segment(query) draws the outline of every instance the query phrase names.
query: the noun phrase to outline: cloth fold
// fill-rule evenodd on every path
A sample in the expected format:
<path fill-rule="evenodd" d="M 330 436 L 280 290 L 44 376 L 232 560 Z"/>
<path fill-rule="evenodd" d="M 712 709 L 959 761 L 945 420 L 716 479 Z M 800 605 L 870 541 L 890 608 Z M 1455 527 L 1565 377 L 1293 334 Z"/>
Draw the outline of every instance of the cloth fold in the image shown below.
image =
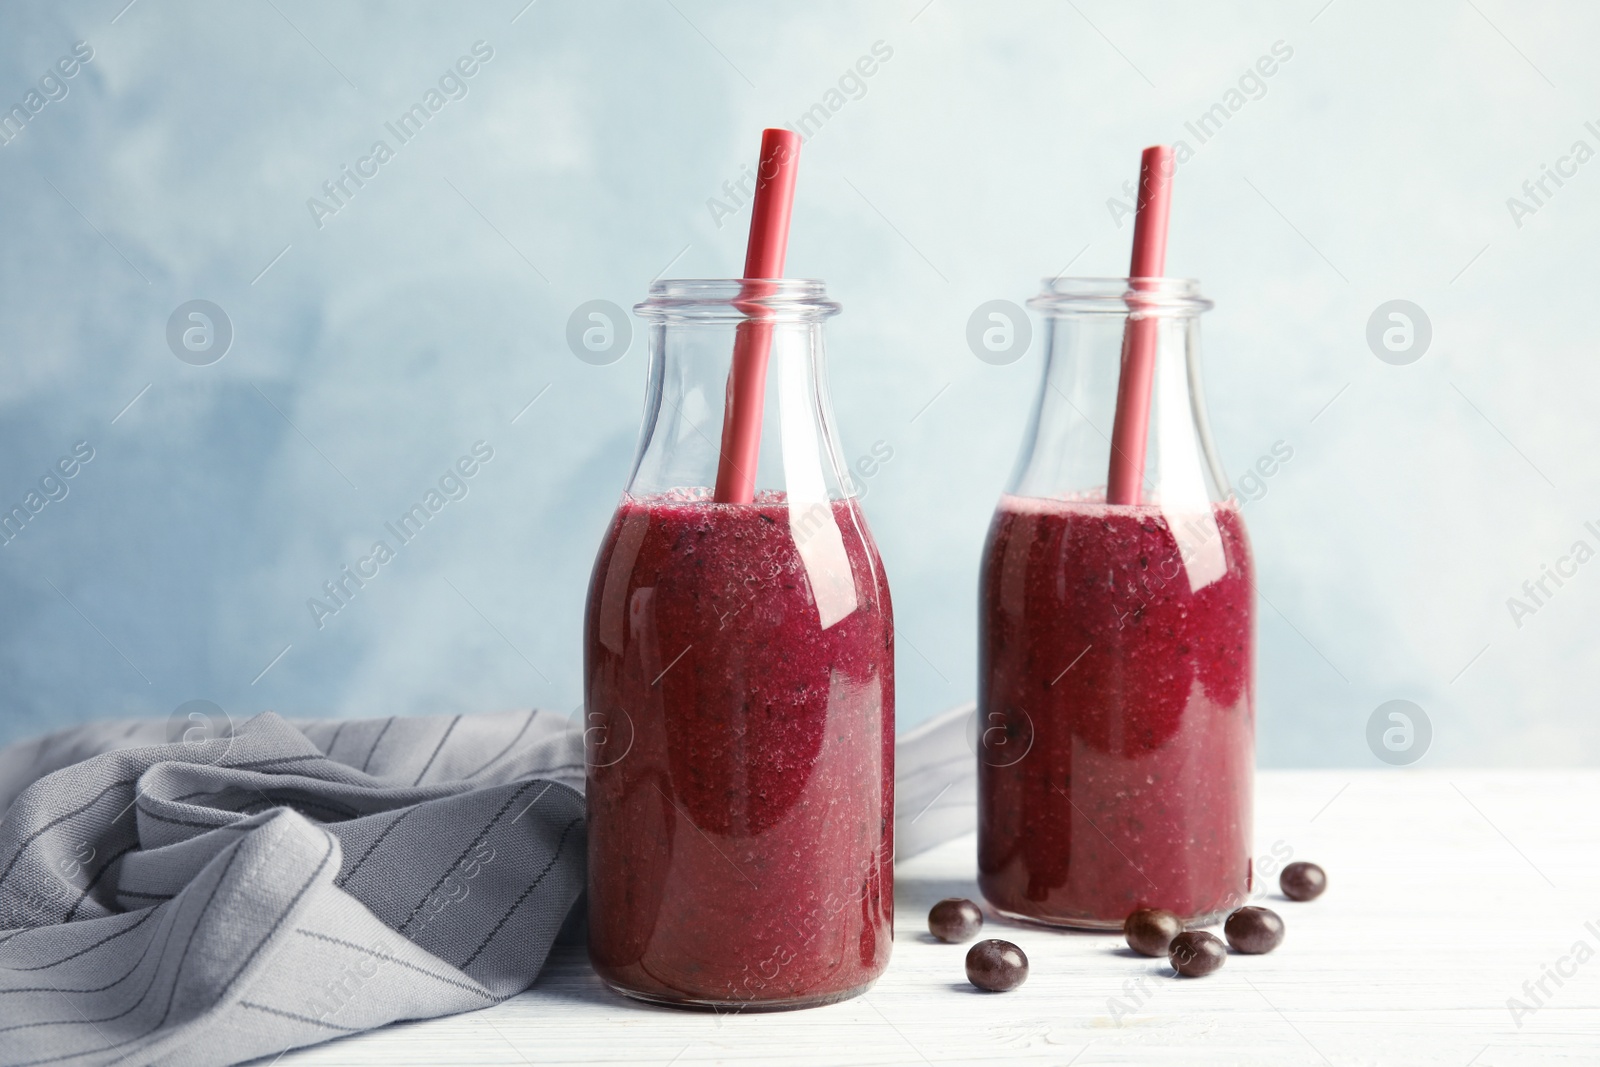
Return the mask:
<path fill-rule="evenodd" d="M 214 721 L 169 742 L 170 723 L 153 720 L 92 723 L 0 749 L 0 1067 L 161 1063 L 200 1066 L 242 1062 L 403 1020 L 431 1018 L 489 1006 L 531 986 L 581 895 L 585 878 L 582 732 L 557 712 L 521 711 L 463 716 L 304 721 L 266 713 L 218 736 Z M 898 743 L 896 829 L 900 859 L 972 830 L 976 762 L 970 745 L 972 707 L 951 709 Z"/>
<path fill-rule="evenodd" d="M 0 798 L 14 796 L 0 825 L 0 1064 L 222 1064 L 239 1062 L 401 1020 L 428 1018 L 483 1007 L 518 993 L 532 982 L 584 887 L 584 837 L 581 736 L 548 711 L 504 714 L 296 725 L 268 712 L 210 741 L 164 743 L 165 723 L 97 724 L 41 741 L 0 752 Z"/>

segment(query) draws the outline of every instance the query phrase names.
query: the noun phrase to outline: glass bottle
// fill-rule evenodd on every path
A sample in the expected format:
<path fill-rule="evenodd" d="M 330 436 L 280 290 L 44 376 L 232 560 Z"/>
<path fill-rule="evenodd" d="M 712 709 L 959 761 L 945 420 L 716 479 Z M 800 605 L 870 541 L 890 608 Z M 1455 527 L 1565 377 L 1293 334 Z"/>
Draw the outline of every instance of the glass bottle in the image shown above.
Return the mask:
<path fill-rule="evenodd" d="M 1015 472 L 991 522 L 979 581 L 979 884 L 987 899 L 1003 913 L 1037 923 L 1115 929 L 1138 907 L 1162 907 L 1196 923 L 1219 918 L 1249 896 L 1254 732 L 1253 569 L 1245 526 L 1210 435 L 1199 375 L 1199 315 L 1211 307 L 1190 279 L 1052 279 L 1030 305 L 1045 315 L 1047 348 L 1040 388 Z M 1156 350 L 1142 492 L 1138 503 L 1106 503 L 1112 429 L 1125 334 L 1134 315 L 1155 319 Z"/>
<path fill-rule="evenodd" d="M 649 374 L 641 435 L 633 471 L 595 563 L 584 620 L 590 955 L 601 978 L 620 993 L 654 1002 L 715 1007 L 790 1008 L 833 1002 L 864 992 L 886 967 L 892 941 L 893 627 L 887 582 L 835 436 L 825 377 L 822 326 L 837 310 L 817 281 L 658 281 L 636 311 L 650 326 Z M 771 335 L 754 501 L 724 504 L 713 500 L 727 382 L 738 326 L 755 321 Z"/>

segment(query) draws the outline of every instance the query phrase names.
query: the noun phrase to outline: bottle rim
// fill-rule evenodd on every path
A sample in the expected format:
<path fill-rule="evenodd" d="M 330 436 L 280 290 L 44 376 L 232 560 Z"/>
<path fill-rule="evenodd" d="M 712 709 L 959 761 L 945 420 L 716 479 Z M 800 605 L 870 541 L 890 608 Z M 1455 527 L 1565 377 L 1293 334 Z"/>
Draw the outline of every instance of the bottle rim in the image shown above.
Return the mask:
<path fill-rule="evenodd" d="M 1027 302 L 1031 308 L 1053 315 L 1087 315 L 1092 314 L 1125 315 L 1132 313 L 1170 317 L 1195 317 L 1213 307 L 1213 302 L 1201 295 L 1198 279 L 1186 278 L 1061 277 L 1044 278 L 1042 291 Z"/>
<path fill-rule="evenodd" d="M 774 279 L 663 279 L 652 282 L 648 297 L 633 308 L 640 318 L 653 322 L 738 322 L 756 319 L 777 323 L 817 322 L 839 313 L 841 305 L 826 299 L 825 282 L 815 279 L 778 278 Z"/>

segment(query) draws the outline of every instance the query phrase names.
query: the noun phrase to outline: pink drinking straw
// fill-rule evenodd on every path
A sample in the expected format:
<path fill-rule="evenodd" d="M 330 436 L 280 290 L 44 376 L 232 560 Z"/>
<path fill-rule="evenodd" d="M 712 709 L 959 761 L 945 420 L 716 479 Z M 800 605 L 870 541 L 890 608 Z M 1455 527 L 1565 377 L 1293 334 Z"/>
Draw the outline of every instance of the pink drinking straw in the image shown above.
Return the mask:
<path fill-rule="evenodd" d="M 1156 350 L 1158 318 L 1138 314 L 1135 305 L 1126 326 L 1114 420 L 1106 502 L 1113 504 L 1140 503 Z M 1145 280 L 1163 277 L 1167 240 L 1173 159 L 1170 147 L 1153 145 L 1142 152 L 1130 275 L 1132 289 L 1152 288 Z"/>
<path fill-rule="evenodd" d="M 714 500 L 723 503 L 747 503 L 753 500 L 760 442 L 766 373 L 771 340 L 771 322 L 752 317 L 738 324 L 726 395 L 724 420 Z M 743 278 L 747 280 L 778 279 L 783 271 L 801 138 L 791 130 L 764 129 Z M 744 297 L 761 297 L 769 287 L 746 284 Z"/>

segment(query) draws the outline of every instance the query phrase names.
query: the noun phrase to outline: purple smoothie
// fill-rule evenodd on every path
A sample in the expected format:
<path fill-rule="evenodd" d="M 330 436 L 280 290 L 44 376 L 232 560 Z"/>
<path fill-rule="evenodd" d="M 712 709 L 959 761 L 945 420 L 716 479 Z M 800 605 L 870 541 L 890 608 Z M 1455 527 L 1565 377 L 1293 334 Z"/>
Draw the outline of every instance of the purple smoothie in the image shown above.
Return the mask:
<path fill-rule="evenodd" d="M 1014 916 L 1063 925 L 1118 927 L 1135 908 L 1160 906 L 1187 918 L 1216 915 L 1244 902 L 1251 888 L 1250 825 L 1254 726 L 1251 555 L 1237 507 L 1216 504 L 1202 535 L 1220 565 L 1200 587 L 1194 552 L 1186 562 L 1167 516 L 1156 506 L 1003 497 L 991 526 L 980 582 L 979 882 L 990 903 Z"/>
<path fill-rule="evenodd" d="M 888 590 L 877 551 L 854 499 L 815 505 L 792 522 L 783 497 L 765 493 L 752 504 L 713 503 L 686 493 L 622 501 L 596 561 L 585 624 L 585 672 L 590 731 L 588 790 L 590 955 L 602 979 L 623 993 L 664 1002 L 789 1008 L 843 999 L 869 987 L 887 964 L 892 936 L 893 632 Z M 847 596 L 853 587 L 854 609 L 824 628 L 815 568 L 796 544 L 829 537 L 828 518 L 838 530 Z"/>

